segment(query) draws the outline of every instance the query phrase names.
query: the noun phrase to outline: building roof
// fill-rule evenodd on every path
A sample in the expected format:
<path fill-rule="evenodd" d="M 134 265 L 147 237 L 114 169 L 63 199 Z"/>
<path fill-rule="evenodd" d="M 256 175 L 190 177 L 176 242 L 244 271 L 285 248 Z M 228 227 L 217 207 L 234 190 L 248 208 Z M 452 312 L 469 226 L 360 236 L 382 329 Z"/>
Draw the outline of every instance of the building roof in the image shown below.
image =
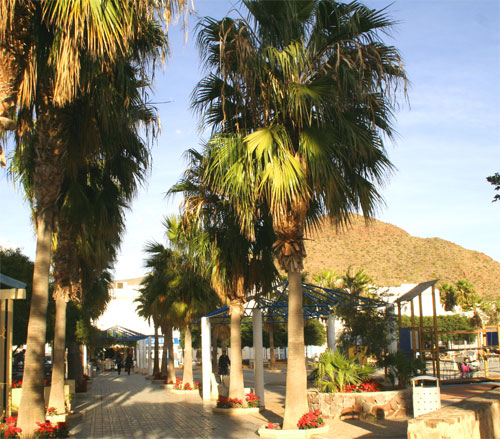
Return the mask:
<path fill-rule="evenodd" d="M 109 336 L 119 341 L 136 341 L 147 338 L 148 336 L 138 332 L 116 325 L 112 327 L 105 330 L 104 332 Z"/>
<path fill-rule="evenodd" d="M 26 283 L 17 280 L 6 275 L 0 273 L 0 284 L 12 288 L 21 289 L 25 289 L 26 287 Z"/>
<path fill-rule="evenodd" d="M 435 279 L 435 280 L 428 281 L 420 283 L 417 285 L 412 289 L 394 301 L 394 303 L 399 303 L 408 302 L 412 300 L 423 292 L 437 283 L 439 279 Z"/>

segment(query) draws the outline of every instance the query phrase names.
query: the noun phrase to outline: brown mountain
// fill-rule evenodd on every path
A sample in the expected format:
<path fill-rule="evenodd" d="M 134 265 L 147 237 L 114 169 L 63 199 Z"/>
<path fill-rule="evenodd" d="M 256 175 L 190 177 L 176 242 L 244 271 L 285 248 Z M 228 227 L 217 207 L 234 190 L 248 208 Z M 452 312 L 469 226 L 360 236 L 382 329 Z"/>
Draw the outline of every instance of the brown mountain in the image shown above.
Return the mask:
<path fill-rule="evenodd" d="M 403 230 L 393 225 L 376 220 L 367 225 L 361 216 L 355 215 L 351 227 L 345 231 L 336 232 L 336 228 L 325 221 L 319 231 L 310 233 L 306 242 L 307 257 L 305 261 L 305 269 L 310 275 L 319 273 L 325 270 L 334 270 L 340 274 L 344 274 L 350 265 L 356 271 L 362 267 L 374 280 L 378 286 L 397 286 L 403 283 L 415 283 L 438 278 L 443 281 L 455 281 L 466 278 L 472 282 L 480 296 L 500 296 L 500 263 L 480 252 L 468 250 L 453 243 L 439 238 L 423 238 L 413 237 Z"/>

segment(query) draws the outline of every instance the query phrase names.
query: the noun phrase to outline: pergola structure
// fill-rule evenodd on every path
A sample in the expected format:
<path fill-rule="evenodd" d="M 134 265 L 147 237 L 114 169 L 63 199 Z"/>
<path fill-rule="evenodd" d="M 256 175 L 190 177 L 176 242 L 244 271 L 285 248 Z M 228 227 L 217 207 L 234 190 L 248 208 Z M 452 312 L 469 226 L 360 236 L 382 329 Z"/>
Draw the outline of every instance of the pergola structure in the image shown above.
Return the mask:
<path fill-rule="evenodd" d="M 321 318 L 325 318 L 329 316 L 333 308 L 339 305 L 354 305 L 362 307 L 378 307 L 387 306 L 386 302 L 359 296 L 354 296 L 344 291 L 337 289 L 332 289 L 307 283 L 302 283 L 303 293 L 303 312 L 304 320 Z M 271 292 L 266 294 L 262 293 L 250 296 L 246 299 L 249 306 L 245 306 L 243 317 L 252 317 L 252 313 L 255 308 L 261 309 L 262 313 L 263 323 L 279 323 L 286 322 L 288 317 L 288 280 L 273 288 Z M 228 324 L 230 320 L 228 312 L 230 307 L 225 306 L 204 315 L 217 324 Z"/>
<path fill-rule="evenodd" d="M 461 374 L 455 357 L 464 352 L 464 348 L 452 348 L 441 346 L 444 350 L 440 350 L 440 337 L 446 335 L 474 335 L 477 339 L 477 347 L 467 347 L 466 352 L 474 351 L 478 357 L 478 362 L 484 366 L 477 373 L 479 378 L 496 379 L 500 378 L 498 374 L 499 354 L 487 354 L 491 348 L 500 350 L 500 324 L 493 326 L 485 326 L 483 323 L 482 328 L 467 330 L 444 331 L 438 330 L 437 309 L 440 300 L 437 296 L 435 286 L 439 279 L 420 283 L 412 289 L 394 301 L 398 311 L 398 327 L 400 334 L 398 341 L 398 350 L 406 352 L 413 357 L 430 358 L 432 363 L 432 375 L 436 377 L 441 381 L 467 379 L 467 377 L 456 378 Z M 424 310 L 422 294 L 431 287 L 432 313 L 432 325 L 424 325 Z M 401 321 L 401 309 L 404 303 L 410 303 L 410 326 L 406 337 L 402 334 Z M 496 370 L 492 376 L 490 375 L 489 356 L 490 355 Z M 418 324 L 416 317 L 415 300 L 418 304 Z"/>
<path fill-rule="evenodd" d="M 26 299 L 26 284 L 22 282 L 0 273 L 0 374 L 0 412 L 2 416 L 5 415 L 10 416 L 11 412 L 10 401 L 10 397 L 12 378 L 12 344 L 14 299 Z"/>
<path fill-rule="evenodd" d="M 248 297 L 242 318 L 251 318 L 253 327 L 255 392 L 261 405 L 265 405 L 264 396 L 264 383 L 262 323 L 278 323 L 286 322 L 288 318 L 288 280 L 276 286 L 269 293 L 260 293 Z M 388 307 L 386 302 L 358 296 L 354 296 L 344 291 L 317 286 L 307 283 L 303 283 L 303 315 L 305 320 L 320 318 L 328 319 L 328 337 L 329 343 L 335 340 L 335 334 L 334 319 L 331 315 L 332 309 L 339 305 L 349 305 L 361 307 Z M 211 386 L 212 364 L 210 360 L 211 344 L 211 324 L 227 324 L 230 320 L 228 313 L 230 307 L 226 306 L 209 313 L 201 318 L 202 352 L 202 380 L 203 384 L 202 399 L 211 399 Z"/>
<path fill-rule="evenodd" d="M 104 331 L 108 337 L 112 338 L 118 342 L 133 342 L 141 340 L 147 338 L 147 335 L 125 328 L 121 326 L 116 325 L 110 328 L 109 328 Z"/>
<path fill-rule="evenodd" d="M 397 306 L 398 312 L 398 329 L 401 329 L 401 308 L 403 303 L 410 303 L 410 310 L 411 326 L 410 330 L 411 344 L 411 354 L 415 359 L 417 351 L 421 358 L 425 357 L 425 353 L 430 353 L 432 361 L 433 371 L 433 375 L 440 379 L 440 368 L 437 323 L 437 308 L 435 286 L 439 279 L 419 283 L 412 289 L 394 301 Z M 424 313 L 423 308 L 422 293 L 429 288 L 431 288 L 432 293 L 433 325 L 431 328 L 425 327 L 423 321 Z M 430 347 L 426 347 L 424 341 L 424 330 L 430 330 L 432 342 Z M 419 314 L 419 325 L 417 326 L 415 320 L 415 311 L 414 300 L 418 298 Z M 398 350 L 400 350 L 399 341 L 398 342 Z"/>

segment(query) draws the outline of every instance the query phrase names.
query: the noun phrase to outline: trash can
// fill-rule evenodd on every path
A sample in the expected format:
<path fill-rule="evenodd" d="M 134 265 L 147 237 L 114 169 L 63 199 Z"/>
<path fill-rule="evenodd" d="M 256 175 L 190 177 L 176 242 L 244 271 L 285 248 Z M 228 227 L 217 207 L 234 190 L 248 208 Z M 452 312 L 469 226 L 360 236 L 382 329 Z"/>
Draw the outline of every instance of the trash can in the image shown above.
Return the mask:
<path fill-rule="evenodd" d="M 440 396 L 440 387 L 438 378 L 431 376 L 420 375 L 412 378 L 413 413 L 415 417 L 431 412 L 440 408 L 441 407 Z"/>

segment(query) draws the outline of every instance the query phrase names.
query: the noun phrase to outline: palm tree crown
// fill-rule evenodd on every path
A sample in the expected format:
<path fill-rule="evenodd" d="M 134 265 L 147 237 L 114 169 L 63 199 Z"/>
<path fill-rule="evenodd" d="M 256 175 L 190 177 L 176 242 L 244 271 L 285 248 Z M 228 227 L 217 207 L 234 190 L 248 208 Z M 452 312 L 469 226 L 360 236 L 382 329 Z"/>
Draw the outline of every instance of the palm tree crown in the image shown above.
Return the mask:
<path fill-rule="evenodd" d="M 352 211 L 362 211 L 366 218 L 372 216 L 381 199 L 378 189 L 393 168 L 384 150 L 384 137 L 393 137 L 392 121 L 396 104 L 394 93 L 406 78 L 398 51 L 382 41 L 381 34 L 389 32 L 393 24 L 382 11 L 371 10 L 357 1 L 345 4 L 329 0 L 279 1 L 243 0 L 248 12 L 248 19 L 203 19 L 199 25 L 198 41 L 208 73 L 199 83 L 193 94 L 193 106 L 202 115 L 202 123 L 212 125 L 211 156 L 206 168 L 205 181 L 233 205 L 240 227 L 251 237 L 255 236 L 254 227 L 259 205 L 268 206 L 276 236 L 274 247 L 281 266 L 288 274 L 290 283 L 288 333 L 289 351 L 284 429 L 296 428 L 298 418 L 307 411 L 302 308 L 301 273 L 305 256 L 304 238 L 306 230 L 316 226 L 321 215 L 325 214 L 338 226 L 348 225 Z"/>

